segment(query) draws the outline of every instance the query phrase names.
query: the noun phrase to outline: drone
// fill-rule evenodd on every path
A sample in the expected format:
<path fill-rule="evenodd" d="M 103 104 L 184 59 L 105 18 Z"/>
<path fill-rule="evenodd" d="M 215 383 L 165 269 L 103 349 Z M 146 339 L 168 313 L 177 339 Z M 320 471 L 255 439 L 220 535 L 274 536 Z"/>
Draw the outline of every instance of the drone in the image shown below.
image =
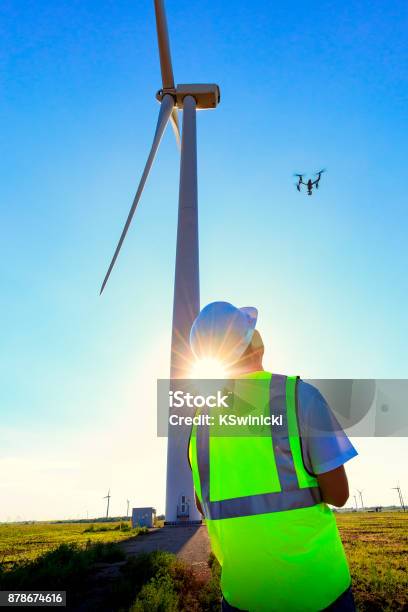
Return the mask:
<path fill-rule="evenodd" d="M 305 185 L 307 189 L 307 193 L 310 197 L 311 196 L 313 192 L 313 188 L 314 186 L 317 190 L 319 188 L 319 184 L 321 177 L 321 176 L 325 171 L 325 169 L 323 169 L 318 172 L 315 175 L 317 178 L 313 181 L 310 179 L 306 182 L 303 181 L 303 174 L 295 174 L 294 176 L 298 177 L 298 182 L 296 183 L 296 187 L 299 192 L 301 191 L 301 185 Z"/>

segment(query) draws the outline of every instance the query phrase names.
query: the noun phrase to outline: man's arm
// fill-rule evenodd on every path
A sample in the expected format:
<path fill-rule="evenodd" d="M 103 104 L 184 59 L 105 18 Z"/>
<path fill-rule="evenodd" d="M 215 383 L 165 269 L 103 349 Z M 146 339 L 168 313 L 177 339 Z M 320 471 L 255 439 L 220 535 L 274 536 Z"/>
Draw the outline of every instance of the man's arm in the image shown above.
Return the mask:
<path fill-rule="evenodd" d="M 303 381 L 298 382 L 298 410 L 300 434 L 302 438 L 302 456 L 307 471 L 315 476 L 322 493 L 323 501 L 338 507 L 343 507 L 349 497 L 349 490 L 347 476 L 343 464 L 357 455 L 356 451 L 323 397 L 317 388 Z"/>
<path fill-rule="evenodd" d="M 341 507 L 344 506 L 349 497 L 348 479 L 343 464 L 341 466 L 331 471 L 317 475 L 316 477 L 322 494 L 323 501 L 337 507 Z"/>

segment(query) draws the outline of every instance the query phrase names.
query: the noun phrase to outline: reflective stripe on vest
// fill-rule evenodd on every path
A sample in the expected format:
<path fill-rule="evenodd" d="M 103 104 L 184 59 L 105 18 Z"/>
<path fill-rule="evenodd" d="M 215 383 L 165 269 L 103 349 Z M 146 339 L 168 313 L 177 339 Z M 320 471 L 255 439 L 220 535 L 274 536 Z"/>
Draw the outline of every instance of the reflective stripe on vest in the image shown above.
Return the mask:
<path fill-rule="evenodd" d="M 282 375 L 272 374 L 269 391 L 269 410 L 272 418 L 271 431 L 271 451 L 274 455 L 281 487 L 280 491 L 219 500 L 210 502 L 210 429 L 208 425 L 201 425 L 197 427 L 196 441 L 197 445 L 197 464 L 201 488 L 201 502 L 206 518 L 216 520 L 256 515 L 310 507 L 322 502 L 321 493 L 316 480 L 312 477 L 304 476 L 304 470 L 297 469 L 293 454 L 301 462 L 301 449 L 295 407 L 296 395 L 287 401 L 289 387 L 288 382 L 293 384 L 291 388 L 296 388 L 297 380 Z M 283 414 L 282 425 L 275 425 L 273 417 L 275 413 Z"/>

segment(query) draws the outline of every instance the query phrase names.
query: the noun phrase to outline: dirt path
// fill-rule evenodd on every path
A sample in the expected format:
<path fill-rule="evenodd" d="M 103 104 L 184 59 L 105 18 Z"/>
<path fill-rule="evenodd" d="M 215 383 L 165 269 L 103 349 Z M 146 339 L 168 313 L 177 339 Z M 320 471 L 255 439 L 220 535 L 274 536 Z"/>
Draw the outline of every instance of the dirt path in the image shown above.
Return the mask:
<path fill-rule="evenodd" d="M 134 556 L 141 553 L 148 552 L 152 552 L 156 550 L 164 550 L 175 554 L 181 559 L 193 567 L 196 574 L 204 580 L 210 577 L 210 573 L 208 565 L 208 560 L 210 552 L 210 544 L 207 529 L 205 525 L 199 526 L 177 527 L 164 527 L 160 529 L 154 529 L 148 534 L 123 541 L 119 545 L 127 556 Z"/>
<path fill-rule="evenodd" d="M 164 550 L 175 554 L 192 567 L 195 574 L 199 580 L 206 582 L 211 576 L 208 560 L 210 552 L 210 546 L 207 528 L 203 525 L 200 526 L 178 527 L 166 527 L 150 530 L 148 534 L 136 536 L 123 541 L 117 544 L 129 559 L 142 553 L 148 553 L 158 550 Z M 77 612 L 90 612 L 107 609 L 104 605 L 105 596 L 111 585 L 120 578 L 122 568 L 127 561 L 112 563 L 102 563 L 96 564 L 90 580 L 88 593 L 86 599 L 82 604 L 68 609 Z"/>

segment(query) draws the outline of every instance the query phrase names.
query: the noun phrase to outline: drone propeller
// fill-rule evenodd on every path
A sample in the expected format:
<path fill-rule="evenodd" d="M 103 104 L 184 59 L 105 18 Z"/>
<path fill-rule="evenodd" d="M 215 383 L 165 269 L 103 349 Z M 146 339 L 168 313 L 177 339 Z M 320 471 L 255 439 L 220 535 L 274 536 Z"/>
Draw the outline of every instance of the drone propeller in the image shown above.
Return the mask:
<path fill-rule="evenodd" d="M 296 173 L 292 176 L 295 176 L 301 178 L 303 177 L 303 174 L 298 174 Z"/>
<path fill-rule="evenodd" d="M 316 175 L 320 175 L 326 171 L 326 169 L 324 168 L 322 169 L 318 172 L 317 171 Z"/>

